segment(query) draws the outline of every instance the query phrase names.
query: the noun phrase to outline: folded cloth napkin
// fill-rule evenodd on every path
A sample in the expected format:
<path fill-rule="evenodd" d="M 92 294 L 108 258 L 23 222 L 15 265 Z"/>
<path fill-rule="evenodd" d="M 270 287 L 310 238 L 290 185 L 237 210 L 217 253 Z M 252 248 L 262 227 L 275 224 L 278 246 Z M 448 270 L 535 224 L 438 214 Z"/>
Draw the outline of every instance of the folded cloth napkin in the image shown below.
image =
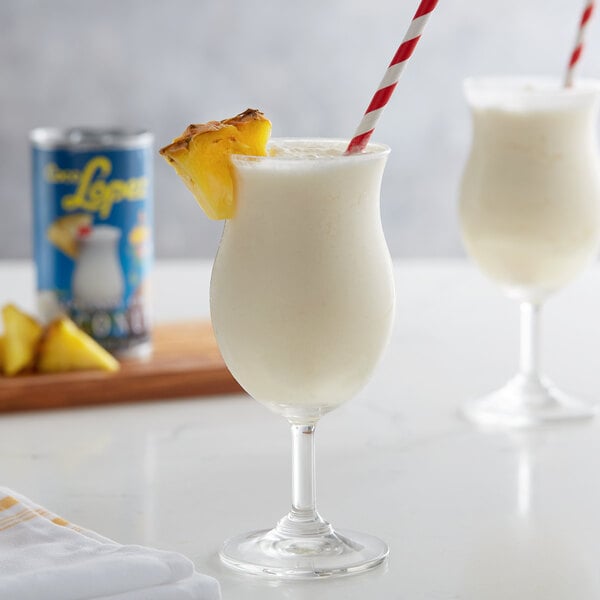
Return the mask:
<path fill-rule="evenodd" d="M 77 527 L 13 491 L 0 487 L 0 600 L 219 600 L 220 588 L 216 579 L 195 572 L 192 562 L 181 554 L 133 545 L 121 545 L 94 532 Z"/>

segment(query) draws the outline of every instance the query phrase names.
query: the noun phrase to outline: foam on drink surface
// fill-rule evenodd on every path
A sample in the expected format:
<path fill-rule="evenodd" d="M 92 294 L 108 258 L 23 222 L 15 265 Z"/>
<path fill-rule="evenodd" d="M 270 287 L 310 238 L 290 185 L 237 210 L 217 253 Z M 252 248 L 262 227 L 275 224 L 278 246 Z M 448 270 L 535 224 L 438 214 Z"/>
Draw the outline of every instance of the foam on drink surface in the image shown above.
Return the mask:
<path fill-rule="evenodd" d="M 285 158 L 306 160 L 307 159 L 317 159 L 325 157 L 334 157 L 343 155 L 346 147 L 342 141 L 333 145 L 329 144 L 320 144 L 312 141 L 290 140 L 281 140 L 279 141 L 274 141 L 269 145 L 268 150 L 269 156 L 277 158 Z"/>
<path fill-rule="evenodd" d="M 318 142 L 314 140 L 288 139 L 275 139 L 270 142 L 268 148 L 268 155 L 273 158 L 307 160 L 314 160 L 326 158 L 335 158 L 344 156 L 347 146 L 347 141 L 343 140 L 328 140 L 324 142 Z M 380 147 L 374 144 L 369 150 L 368 146 L 364 153 L 371 153 Z"/>

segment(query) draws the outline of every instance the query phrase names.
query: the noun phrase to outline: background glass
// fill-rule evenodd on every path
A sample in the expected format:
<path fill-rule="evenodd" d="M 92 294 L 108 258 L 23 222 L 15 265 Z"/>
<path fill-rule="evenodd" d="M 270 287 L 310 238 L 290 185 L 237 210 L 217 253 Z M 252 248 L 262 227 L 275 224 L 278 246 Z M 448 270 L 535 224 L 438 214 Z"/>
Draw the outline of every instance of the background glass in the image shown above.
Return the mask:
<path fill-rule="evenodd" d="M 472 115 L 473 133 L 471 152 L 464 171 L 460 195 L 460 220 L 465 248 L 481 270 L 499 284 L 505 293 L 519 302 L 521 307 L 521 349 L 519 371 L 502 389 L 482 399 L 467 403 L 463 413 L 478 423 L 526 426 L 552 421 L 585 418 L 594 415 L 595 407 L 561 393 L 540 374 L 539 355 L 539 312 L 544 301 L 583 270 L 597 253 L 600 236 L 600 165 L 596 135 L 596 122 L 600 84 L 592 81 L 579 81 L 575 88 L 564 89 L 559 82 L 537 78 L 491 78 L 466 81 L 465 90 Z"/>

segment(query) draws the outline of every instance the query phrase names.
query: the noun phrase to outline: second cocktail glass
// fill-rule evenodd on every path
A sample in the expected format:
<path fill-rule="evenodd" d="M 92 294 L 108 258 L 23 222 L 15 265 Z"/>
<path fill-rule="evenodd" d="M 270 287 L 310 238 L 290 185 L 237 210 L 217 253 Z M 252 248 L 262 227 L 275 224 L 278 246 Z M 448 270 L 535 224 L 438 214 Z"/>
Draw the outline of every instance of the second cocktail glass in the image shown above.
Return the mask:
<path fill-rule="evenodd" d="M 464 405 L 464 415 L 481 425 L 532 426 L 556 421 L 586 418 L 595 414 L 594 406 L 565 395 L 541 376 L 539 366 L 539 315 L 542 304 L 548 296 L 564 286 L 587 266 L 597 253 L 600 236 L 600 165 L 596 135 L 596 123 L 600 83 L 582 80 L 574 88 L 564 88 L 556 81 L 534 78 L 491 78 L 466 81 L 465 89 L 473 120 L 473 136 L 471 152 L 463 175 L 460 198 L 460 218 L 464 242 L 468 253 L 482 270 L 500 285 L 507 295 L 519 301 L 521 306 L 521 355 L 519 373 L 499 391 Z"/>
<path fill-rule="evenodd" d="M 290 421 L 293 445 L 292 508 L 273 529 L 243 534 L 226 541 L 220 555 L 225 564 L 242 571 L 285 578 L 308 578 L 348 574 L 373 568 L 384 561 L 389 550 L 384 542 L 370 535 L 337 531 L 317 513 L 315 498 L 314 431 L 319 418 L 353 396 L 366 383 L 389 338 L 394 312 L 393 269 L 381 226 L 379 205 L 380 185 L 389 148 L 371 143 L 364 154 L 344 155 L 345 142 L 332 140 L 273 140 L 268 157 L 234 156 L 237 210 L 235 217 L 227 222 L 214 265 L 211 283 L 211 318 L 222 355 L 231 372 L 251 396 Z"/>

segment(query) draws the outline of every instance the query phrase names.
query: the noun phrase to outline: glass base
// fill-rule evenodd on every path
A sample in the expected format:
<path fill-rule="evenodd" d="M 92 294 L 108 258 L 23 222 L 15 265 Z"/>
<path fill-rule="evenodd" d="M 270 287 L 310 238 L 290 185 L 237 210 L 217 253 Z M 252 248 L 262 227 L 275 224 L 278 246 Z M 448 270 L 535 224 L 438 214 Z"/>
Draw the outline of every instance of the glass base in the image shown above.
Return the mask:
<path fill-rule="evenodd" d="M 255 531 L 228 539 L 221 548 L 220 557 L 224 564 L 231 568 L 245 573 L 280 579 L 314 579 L 328 577 L 336 577 L 364 572 L 380 565 L 386 560 L 389 552 L 388 546 L 380 539 L 366 534 L 348 531 L 338 532 L 329 527 L 329 532 L 315 536 L 292 536 L 282 535 L 278 529 Z"/>
<path fill-rule="evenodd" d="M 597 414 L 598 409 L 596 405 L 566 395 L 545 380 L 519 374 L 499 390 L 483 398 L 465 403 L 462 408 L 462 415 L 470 421 L 480 425 L 522 428 L 540 426 L 563 422 L 577 421 L 592 418 Z"/>

